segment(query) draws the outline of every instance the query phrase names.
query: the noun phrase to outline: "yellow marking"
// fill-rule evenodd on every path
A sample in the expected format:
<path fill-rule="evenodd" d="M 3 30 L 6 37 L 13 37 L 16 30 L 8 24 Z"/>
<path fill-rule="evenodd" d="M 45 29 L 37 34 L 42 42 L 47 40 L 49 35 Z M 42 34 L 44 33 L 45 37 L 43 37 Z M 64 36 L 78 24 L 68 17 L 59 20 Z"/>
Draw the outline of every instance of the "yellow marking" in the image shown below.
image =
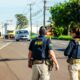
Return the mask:
<path fill-rule="evenodd" d="M 44 43 L 41 41 L 37 41 L 36 40 L 35 45 L 42 45 Z"/>

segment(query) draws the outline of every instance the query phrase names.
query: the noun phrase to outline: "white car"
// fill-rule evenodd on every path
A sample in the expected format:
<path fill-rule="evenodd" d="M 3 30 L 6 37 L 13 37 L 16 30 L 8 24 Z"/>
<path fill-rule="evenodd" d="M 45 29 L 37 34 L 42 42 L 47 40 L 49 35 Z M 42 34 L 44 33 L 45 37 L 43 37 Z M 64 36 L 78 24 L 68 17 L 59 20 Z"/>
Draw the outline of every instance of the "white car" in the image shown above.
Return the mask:
<path fill-rule="evenodd" d="M 27 30 L 17 30 L 15 35 L 15 39 L 16 41 L 23 40 L 30 40 L 30 32 Z"/>

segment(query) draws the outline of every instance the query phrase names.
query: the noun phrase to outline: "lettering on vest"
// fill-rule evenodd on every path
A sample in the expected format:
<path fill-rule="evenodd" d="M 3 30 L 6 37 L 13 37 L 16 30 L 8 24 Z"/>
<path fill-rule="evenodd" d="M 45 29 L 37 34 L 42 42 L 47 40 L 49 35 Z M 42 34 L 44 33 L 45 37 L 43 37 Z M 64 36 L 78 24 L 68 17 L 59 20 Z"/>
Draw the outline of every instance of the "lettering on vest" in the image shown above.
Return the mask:
<path fill-rule="evenodd" d="M 41 41 L 35 41 L 35 45 L 43 45 L 43 42 Z"/>

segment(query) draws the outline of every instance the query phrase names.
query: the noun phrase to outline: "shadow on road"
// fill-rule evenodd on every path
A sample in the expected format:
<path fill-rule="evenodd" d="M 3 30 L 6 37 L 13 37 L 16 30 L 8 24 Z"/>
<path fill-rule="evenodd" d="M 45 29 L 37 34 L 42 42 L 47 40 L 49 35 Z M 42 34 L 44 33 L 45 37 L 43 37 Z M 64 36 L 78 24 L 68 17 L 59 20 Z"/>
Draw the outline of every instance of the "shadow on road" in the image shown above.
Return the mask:
<path fill-rule="evenodd" d="M 65 51 L 65 49 L 56 49 L 54 50 L 61 51 Z"/>
<path fill-rule="evenodd" d="M 6 58 L 2 59 L 0 59 L 0 62 L 12 61 L 24 60 L 28 60 L 28 58 L 14 58 L 12 59 Z M 64 57 L 57 57 L 57 59 L 67 59 Z"/>
<path fill-rule="evenodd" d="M 0 59 L 0 62 L 7 61 L 12 61 L 23 60 L 28 60 L 28 58 L 14 58 L 12 59 L 6 58 L 2 59 Z"/>

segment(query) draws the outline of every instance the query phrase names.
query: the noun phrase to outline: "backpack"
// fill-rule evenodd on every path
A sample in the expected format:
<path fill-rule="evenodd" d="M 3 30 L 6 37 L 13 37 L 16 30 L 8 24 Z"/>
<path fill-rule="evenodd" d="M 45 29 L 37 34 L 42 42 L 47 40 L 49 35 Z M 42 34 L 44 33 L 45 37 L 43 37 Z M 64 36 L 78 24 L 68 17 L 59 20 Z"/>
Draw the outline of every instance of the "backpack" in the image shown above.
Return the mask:
<path fill-rule="evenodd" d="M 42 38 L 44 37 L 38 37 L 34 40 L 33 44 L 32 55 L 33 59 L 40 60 L 41 60 L 46 58 L 45 49 L 46 51 L 47 38 L 46 37 Z"/>
<path fill-rule="evenodd" d="M 65 56 L 68 56 L 68 58 L 80 59 L 80 43 L 75 41 L 76 40 L 72 40 L 67 48 L 64 53 Z"/>
<path fill-rule="evenodd" d="M 73 56 L 71 57 L 78 59 L 80 59 L 80 42 L 76 42 L 76 46 L 74 48 L 75 53 L 75 57 Z M 74 52 L 73 51 L 73 53 L 74 53 Z"/>

